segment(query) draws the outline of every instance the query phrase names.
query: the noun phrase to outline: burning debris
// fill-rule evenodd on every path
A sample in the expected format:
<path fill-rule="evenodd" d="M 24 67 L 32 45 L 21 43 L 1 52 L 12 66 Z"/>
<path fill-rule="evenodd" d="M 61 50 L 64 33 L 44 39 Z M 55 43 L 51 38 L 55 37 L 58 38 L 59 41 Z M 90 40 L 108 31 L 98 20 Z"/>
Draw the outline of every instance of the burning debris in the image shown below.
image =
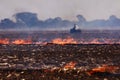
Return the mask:
<path fill-rule="evenodd" d="M 64 66 L 64 68 L 65 70 L 74 69 L 77 63 L 73 61 L 72 61 L 68 63 Z"/>
<path fill-rule="evenodd" d="M 36 39 L 33 38 L 35 37 L 25 38 L 6 38 L 8 37 L 4 38 L 0 38 L 0 44 L 18 44 L 16 45 L 23 44 L 38 44 L 45 45 L 49 43 L 56 44 L 64 45 L 65 44 L 120 44 L 120 40 L 119 39 L 109 38 L 85 38 L 79 37 L 75 38 L 74 36 L 67 36 L 63 38 L 60 37 L 56 38 L 57 37 L 53 38 L 49 38 L 51 39 L 47 38 L 42 39 L 44 38 Z"/>
<path fill-rule="evenodd" d="M 93 39 L 92 41 L 89 42 L 92 44 L 103 44 L 98 40 L 100 39 L 95 38 L 97 39 Z"/>
<path fill-rule="evenodd" d="M 94 68 L 86 73 L 88 73 L 88 75 L 92 76 L 90 75 L 94 75 L 98 73 L 100 74 L 101 73 L 102 74 L 107 73 L 108 74 L 112 74 L 113 72 L 113 74 L 120 68 L 117 66 L 112 66 L 106 65 L 102 65 L 102 66 L 95 68 Z"/>
<path fill-rule="evenodd" d="M 16 39 L 12 41 L 10 39 L 6 38 L 4 39 L 0 39 L 0 44 L 18 44 L 16 45 L 23 44 L 33 44 L 31 40 L 18 39 Z"/>
<path fill-rule="evenodd" d="M 67 38 L 63 38 L 65 39 L 59 38 L 57 38 L 50 40 L 45 39 L 48 41 L 43 41 L 45 40 L 41 41 L 43 40 L 39 41 L 32 41 L 32 39 L 21 39 L 23 38 L 19 39 L 10 39 L 8 38 L 0 39 L 0 44 L 18 44 L 16 45 L 23 44 L 38 44 L 45 45 L 49 43 L 56 44 L 64 45 L 67 44 L 120 44 L 120 40 L 110 39 L 104 39 L 102 40 L 98 38 L 90 39 L 77 39 L 69 37 Z"/>
<path fill-rule="evenodd" d="M 32 42 L 33 41 L 29 40 L 18 39 L 14 41 L 13 40 L 12 44 L 32 44 Z"/>
<path fill-rule="evenodd" d="M 0 44 L 9 44 L 9 39 L 5 38 L 6 39 L 0 39 Z"/>
<path fill-rule="evenodd" d="M 53 39 L 52 42 L 54 44 L 62 44 L 60 45 L 69 44 L 77 44 L 77 40 L 76 42 L 75 39 L 71 38 L 61 39 L 63 38 L 55 38 L 57 39 Z"/>

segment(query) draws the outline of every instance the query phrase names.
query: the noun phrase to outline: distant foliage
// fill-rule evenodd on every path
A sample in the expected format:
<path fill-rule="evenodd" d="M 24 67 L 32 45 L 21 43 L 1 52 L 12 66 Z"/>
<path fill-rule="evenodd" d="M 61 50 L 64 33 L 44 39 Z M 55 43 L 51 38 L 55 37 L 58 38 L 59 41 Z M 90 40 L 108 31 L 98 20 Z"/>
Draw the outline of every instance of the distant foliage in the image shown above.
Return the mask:
<path fill-rule="evenodd" d="M 71 29 L 69 28 L 73 27 L 74 24 L 79 24 L 77 25 L 85 29 L 97 29 L 101 28 L 102 29 L 115 28 L 119 28 L 120 26 L 120 19 L 113 15 L 110 16 L 109 19 L 106 20 L 102 19 L 90 21 L 87 21 L 82 15 L 78 15 L 76 16 L 78 20 L 78 21 L 62 20 L 62 18 L 58 17 L 54 18 L 50 18 L 44 21 L 38 19 L 37 15 L 36 13 L 26 12 L 20 12 L 22 13 L 17 13 L 14 15 L 16 22 L 13 21 L 8 18 L 6 18 L 0 21 L 0 29 L 17 29 L 24 28 L 22 29 L 27 28 L 31 28 L 35 29 L 33 28 L 44 29 L 54 29 L 58 30 L 63 29 Z"/>

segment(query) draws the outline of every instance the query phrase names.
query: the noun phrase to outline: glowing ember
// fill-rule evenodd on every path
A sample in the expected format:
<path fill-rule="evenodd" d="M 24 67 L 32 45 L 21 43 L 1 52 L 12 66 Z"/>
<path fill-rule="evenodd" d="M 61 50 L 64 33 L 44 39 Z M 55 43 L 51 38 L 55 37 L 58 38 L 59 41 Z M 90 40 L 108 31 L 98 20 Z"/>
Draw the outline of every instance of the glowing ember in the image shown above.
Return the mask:
<path fill-rule="evenodd" d="M 76 41 L 72 38 L 63 39 L 59 38 L 55 38 L 57 39 L 53 39 L 52 42 L 52 43 L 57 44 L 63 44 L 61 45 L 68 44 L 77 44 L 77 41 Z"/>
<path fill-rule="evenodd" d="M 18 39 L 14 41 L 13 40 L 12 44 L 32 44 L 31 40 L 28 40 Z"/>
<path fill-rule="evenodd" d="M 0 44 L 9 44 L 9 39 L 5 38 L 6 39 L 0 39 Z"/>
<path fill-rule="evenodd" d="M 64 69 L 74 69 L 77 63 L 72 61 L 68 63 L 64 66 Z"/>
<path fill-rule="evenodd" d="M 95 68 L 94 68 L 90 71 L 87 73 L 90 75 L 94 74 L 96 72 L 106 72 L 113 73 L 120 68 L 116 66 L 112 66 L 104 65 L 103 66 Z"/>

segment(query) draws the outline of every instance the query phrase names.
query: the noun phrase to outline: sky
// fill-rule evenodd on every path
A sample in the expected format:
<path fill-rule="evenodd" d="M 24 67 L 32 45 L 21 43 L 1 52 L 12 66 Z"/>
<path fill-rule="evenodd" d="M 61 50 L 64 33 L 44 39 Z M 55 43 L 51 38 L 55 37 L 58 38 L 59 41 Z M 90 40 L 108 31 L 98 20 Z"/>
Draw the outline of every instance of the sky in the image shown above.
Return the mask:
<path fill-rule="evenodd" d="M 48 19 L 49 18 L 61 17 L 62 19 L 73 20 L 77 20 L 76 15 L 80 14 L 84 16 L 89 22 L 89 20 L 100 19 L 108 19 L 110 15 L 116 15 L 119 19 L 120 17 L 120 0 L 0 0 L 0 19 L 8 18 L 12 18 L 12 15 L 16 14 L 14 13 L 23 12 L 30 12 L 37 13 L 39 18 L 39 19 L 44 20 Z"/>

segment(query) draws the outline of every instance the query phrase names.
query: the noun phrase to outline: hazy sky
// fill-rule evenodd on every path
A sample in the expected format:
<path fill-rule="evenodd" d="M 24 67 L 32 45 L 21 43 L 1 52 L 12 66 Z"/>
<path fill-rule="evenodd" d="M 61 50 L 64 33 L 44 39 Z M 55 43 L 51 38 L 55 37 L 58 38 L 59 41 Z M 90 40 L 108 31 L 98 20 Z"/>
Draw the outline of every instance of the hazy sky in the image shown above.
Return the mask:
<path fill-rule="evenodd" d="M 57 16 L 64 18 L 62 19 L 76 20 L 76 15 L 81 14 L 88 20 L 100 19 L 104 18 L 102 19 L 109 19 L 107 18 L 111 15 L 115 15 L 120 18 L 120 0 L 0 0 L 0 19 L 7 18 L 11 18 L 13 14 L 18 13 L 16 12 L 20 12 L 27 11 L 37 13 L 39 18 L 43 20 L 48 19 L 46 18 L 52 17 L 50 18 L 59 17 Z"/>

